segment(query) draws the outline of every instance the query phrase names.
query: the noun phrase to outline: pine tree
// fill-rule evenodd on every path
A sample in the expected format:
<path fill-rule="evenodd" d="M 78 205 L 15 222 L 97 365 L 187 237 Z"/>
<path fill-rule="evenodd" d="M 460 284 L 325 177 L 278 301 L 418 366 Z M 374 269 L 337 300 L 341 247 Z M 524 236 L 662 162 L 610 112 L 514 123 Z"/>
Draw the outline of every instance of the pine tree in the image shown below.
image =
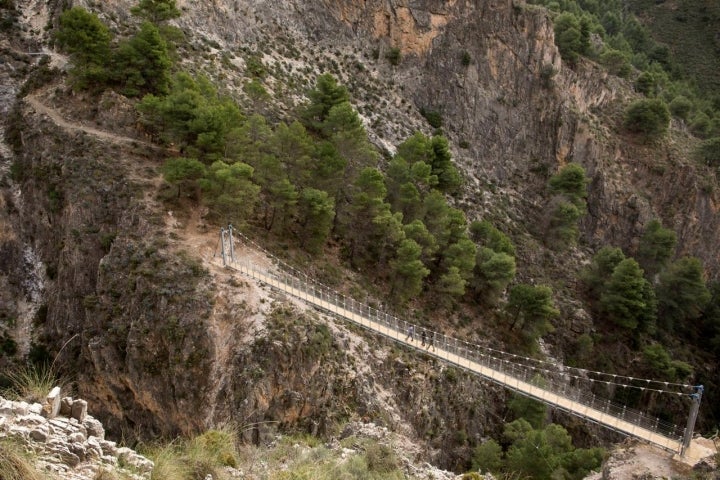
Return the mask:
<path fill-rule="evenodd" d="M 191 190 L 195 198 L 199 192 L 199 181 L 206 175 L 206 166 L 194 158 L 179 157 L 181 158 L 172 158 L 166 161 L 162 168 L 164 179 L 169 183 L 176 186 L 177 190 L 177 197 L 180 198 L 182 191 Z"/>
<path fill-rule="evenodd" d="M 655 219 L 649 222 L 646 226 L 638 247 L 638 261 L 644 270 L 649 279 L 661 271 L 673 255 L 677 241 L 675 233 L 671 230 L 663 227 L 659 221 Z"/>
<path fill-rule="evenodd" d="M 171 61 L 168 54 L 167 45 L 156 26 L 149 22 L 143 22 L 139 32 L 128 40 L 121 43 L 115 56 L 113 68 L 113 77 L 123 86 L 122 93 L 128 96 L 138 96 L 146 93 L 167 94 L 169 90 Z"/>
<path fill-rule="evenodd" d="M 559 315 L 559 311 L 553 304 L 551 288 L 542 284 L 538 286 L 523 284 L 513 286 L 510 290 L 507 308 L 512 317 L 511 330 L 520 327 L 528 340 L 532 341 L 554 330 L 549 320 Z"/>
<path fill-rule="evenodd" d="M 391 268 L 393 272 L 392 281 L 392 290 L 391 294 L 396 297 L 401 304 L 421 293 L 423 283 L 423 279 L 431 272 L 423 264 L 420 258 L 422 253 L 422 248 L 413 239 L 405 239 L 400 244 L 397 250 L 397 256 L 391 263 Z"/>
<path fill-rule="evenodd" d="M 609 320 L 617 325 L 630 330 L 635 330 L 639 327 L 648 328 L 655 318 L 655 299 L 648 281 L 643 276 L 643 271 L 635 260 L 631 258 L 626 258 L 617 264 L 601 295 L 599 305 L 601 312 L 605 314 Z"/>
<path fill-rule="evenodd" d="M 181 16 L 181 12 L 176 6 L 176 0 L 139 0 L 138 5 L 131 8 L 131 13 L 155 24 L 158 24 Z"/>
<path fill-rule="evenodd" d="M 298 222 L 299 226 L 298 237 L 300 238 L 301 246 L 311 253 L 319 253 L 330 234 L 335 213 L 333 200 L 326 192 L 311 188 L 301 190 L 298 202 Z"/>
<path fill-rule="evenodd" d="M 701 316 L 705 307 L 712 298 L 706 286 L 704 278 L 704 270 L 700 260 L 694 257 L 684 257 L 675 262 L 660 274 L 659 282 L 657 288 L 657 295 L 660 318 L 662 326 L 668 330 L 686 331 L 690 329 L 688 322 L 696 320 Z"/>
<path fill-rule="evenodd" d="M 71 56 L 74 66 L 70 72 L 74 79 L 75 87 L 82 89 L 103 86 L 107 83 L 110 75 L 107 67 L 111 57 L 111 44 L 112 36 L 106 25 L 95 15 L 80 7 L 74 7 L 63 12 L 60 17 L 59 22 L 60 27 L 56 33 L 55 38 L 58 45 Z"/>

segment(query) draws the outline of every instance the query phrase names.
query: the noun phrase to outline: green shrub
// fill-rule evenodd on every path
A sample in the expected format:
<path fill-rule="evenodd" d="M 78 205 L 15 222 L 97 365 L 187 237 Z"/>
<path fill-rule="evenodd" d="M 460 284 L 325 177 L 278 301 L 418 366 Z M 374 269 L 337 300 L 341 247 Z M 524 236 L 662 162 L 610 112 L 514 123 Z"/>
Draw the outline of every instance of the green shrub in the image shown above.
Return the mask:
<path fill-rule="evenodd" d="M 600 61 L 608 70 L 612 74 L 620 77 L 625 78 L 631 73 L 632 67 L 627 54 L 618 50 L 611 49 L 607 49 L 600 55 Z"/>
<path fill-rule="evenodd" d="M 48 393 L 57 385 L 63 381 L 58 379 L 54 371 L 49 367 L 24 366 L 5 373 L 6 377 L 10 380 L 11 386 L 3 395 L 32 403 L 44 400 Z"/>
<path fill-rule="evenodd" d="M 386 445 L 376 443 L 372 443 L 365 448 L 365 455 L 369 471 L 385 474 L 393 472 L 398 469 L 398 460 L 392 448 Z"/>
<path fill-rule="evenodd" d="M 503 465 L 502 458 L 502 448 L 495 440 L 491 439 L 476 447 L 473 453 L 472 460 L 472 468 L 481 472 L 487 472 L 498 473 L 501 469 Z"/>
<path fill-rule="evenodd" d="M 549 89 L 554 86 L 554 78 L 557 73 L 557 71 L 552 64 L 546 64 L 541 67 L 540 73 L 540 77 L 543 88 Z"/>
<path fill-rule="evenodd" d="M 267 76 L 267 70 L 262 61 L 260 57 L 254 56 L 250 56 L 246 61 L 246 70 L 252 77 L 261 79 Z"/>
<path fill-rule="evenodd" d="M 696 136 L 702 138 L 707 138 L 711 134 L 713 126 L 710 117 L 704 112 L 698 112 L 692 119 L 689 127 L 691 132 Z"/>
<path fill-rule="evenodd" d="M 589 36 L 588 25 L 581 19 L 572 13 L 568 12 L 564 12 L 557 17 L 554 22 L 555 42 L 562 57 L 567 61 L 571 63 L 575 63 L 581 54 L 587 53 Z"/>
<path fill-rule="evenodd" d="M 74 7 L 63 12 L 59 19 L 60 27 L 55 36 L 58 46 L 71 55 L 74 65 L 71 73 L 75 78 L 75 85 L 79 88 L 86 88 L 103 85 L 109 80 L 109 73 L 107 69 L 111 55 L 111 44 L 112 36 L 106 25 L 95 15 L 80 7 Z"/>
<path fill-rule="evenodd" d="M 576 163 L 571 162 L 560 169 L 557 174 L 553 175 L 549 181 L 549 185 L 551 192 L 563 195 L 582 211 L 586 209 L 585 202 L 587 195 L 587 185 L 589 182 L 583 167 Z"/>
<path fill-rule="evenodd" d="M 152 473 L 151 480 L 190 480 L 210 475 L 214 478 L 221 478 L 222 467 L 238 467 L 238 456 L 235 446 L 235 431 L 229 427 L 217 430 L 211 430 L 185 441 L 179 441 L 150 449 L 144 454 L 156 462 Z"/>
<path fill-rule="evenodd" d="M 388 51 L 385 56 L 388 61 L 389 61 L 391 65 L 395 66 L 399 65 L 401 58 L 401 50 L 397 47 L 393 47 L 388 50 Z"/>
<path fill-rule="evenodd" d="M 156 24 L 181 16 L 181 11 L 177 9 L 175 0 L 139 0 L 138 5 L 131 8 L 131 13 L 134 15 Z"/>
<path fill-rule="evenodd" d="M 647 97 L 653 97 L 657 95 L 658 82 L 656 78 L 652 73 L 648 72 L 643 72 L 637 77 L 635 84 L 635 90 L 640 93 L 641 93 Z"/>
<path fill-rule="evenodd" d="M 443 124 L 443 120 L 442 116 L 438 111 L 425 109 L 424 107 L 419 110 L 421 114 L 428 122 L 428 124 L 434 128 L 441 128 Z"/>
<path fill-rule="evenodd" d="M 563 201 L 556 205 L 551 214 L 548 233 L 548 240 L 552 242 L 553 247 L 562 249 L 575 244 L 579 236 L 579 232 L 578 221 L 583 214 L 574 203 Z"/>
<path fill-rule="evenodd" d="M 697 151 L 701 161 L 709 166 L 720 167 L 720 137 L 715 137 L 705 141 L 699 146 Z"/>
<path fill-rule="evenodd" d="M 679 95 L 672 100 L 669 106 L 672 115 L 683 120 L 687 120 L 689 115 L 693 108 L 692 102 L 685 96 Z"/>
<path fill-rule="evenodd" d="M 647 137 L 657 137 L 663 135 L 668 129 L 670 118 L 670 112 L 665 102 L 659 99 L 642 99 L 634 102 L 629 106 L 625 113 L 624 125 L 628 131 L 641 134 Z"/>

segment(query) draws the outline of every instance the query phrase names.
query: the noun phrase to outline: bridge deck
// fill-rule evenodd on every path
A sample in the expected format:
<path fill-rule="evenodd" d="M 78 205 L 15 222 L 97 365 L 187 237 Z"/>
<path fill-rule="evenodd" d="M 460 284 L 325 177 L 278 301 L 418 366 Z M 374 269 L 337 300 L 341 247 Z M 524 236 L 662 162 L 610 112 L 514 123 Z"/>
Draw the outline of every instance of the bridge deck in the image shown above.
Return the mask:
<path fill-rule="evenodd" d="M 681 440 L 668 437 L 601 410 L 573 400 L 565 396 L 539 387 L 530 383 L 484 365 L 446 349 L 441 345 L 436 345 L 433 352 L 423 350 L 428 354 L 475 373 L 506 387 L 555 407 L 625 434 L 639 438 L 674 452 L 680 452 Z M 388 326 L 377 320 L 362 315 L 315 295 L 315 294 L 288 284 L 269 273 L 256 270 L 250 266 L 235 263 L 231 268 L 304 301 L 413 348 L 418 348 L 417 341 L 406 340 L 405 332 Z"/>

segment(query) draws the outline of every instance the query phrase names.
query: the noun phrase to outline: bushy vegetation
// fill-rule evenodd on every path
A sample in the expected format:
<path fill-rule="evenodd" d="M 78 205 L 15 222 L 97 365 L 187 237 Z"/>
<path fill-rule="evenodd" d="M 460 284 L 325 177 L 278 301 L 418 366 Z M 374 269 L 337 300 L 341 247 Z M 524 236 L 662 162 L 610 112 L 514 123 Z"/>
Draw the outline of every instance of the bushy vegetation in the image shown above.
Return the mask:
<path fill-rule="evenodd" d="M 479 444 L 473 451 L 472 464 L 473 470 L 496 475 L 505 474 L 540 480 L 561 478 L 570 480 L 585 478 L 590 472 L 599 468 L 605 456 L 604 450 L 599 448 L 583 449 L 574 447 L 569 434 L 562 426 L 546 422 L 546 406 L 534 400 L 517 396 L 510 405 L 516 419 L 505 424 L 501 442 L 491 439 Z"/>
<path fill-rule="evenodd" d="M 686 381 L 693 369 L 686 363 L 678 359 L 671 362 L 664 346 L 673 337 L 696 341 L 701 351 L 714 352 L 717 338 L 716 332 L 720 322 L 717 314 L 716 297 L 713 292 L 714 284 L 707 286 L 702 264 L 698 258 L 685 257 L 672 261 L 675 251 L 676 237 L 674 232 L 666 228 L 657 220 L 651 220 L 647 225 L 639 241 L 637 256 L 640 263 L 617 248 L 604 247 L 596 253 L 591 264 L 583 272 L 582 277 L 591 305 L 600 321 L 620 328 L 628 342 L 634 349 L 643 350 L 648 376 L 655 375 L 673 381 Z M 702 338 L 702 332 L 706 332 L 706 337 Z"/>
<path fill-rule="evenodd" d="M 34 365 L 30 364 L 28 365 L 16 367 L 3 373 L 3 375 L 9 383 L 9 387 L 1 393 L 6 397 L 24 401 L 31 403 L 36 402 L 42 402 L 55 386 L 60 386 L 63 382 L 48 364 Z"/>
<path fill-rule="evenodd" d="M 174 200 L 202 201 L 216 221 L 260 227 L 316 255 L 331 238 L 341 243 L 345 257 L 353 267 L 366 269 L 379 280 L 387 282 L 393 297 L 400 305 L 416 297 L 424 289 L 436 294 L 449 308 L 466 293 L 468 284 L 475 275 L 477 245 L 470 239 L 464 214 L 449 205 L 446 196 L 458 191 L 462 179 L 453 164 L 447 139 L 440 135 L 429 137 L 417 132 L 400 145 L 385 174 L 373 166 L 378 156 L 349 100 L 348 91 L 329 75 L 321 75 L 308 94 L 309 102 L 298 111 L 298 120 L 270 126 L 262 115 L 245 116 L 231 100 L 218 93 L 209 80 L 180 73 L 171 80 L 167 95 L 145 95 L 138 106 L 146 129 L 163 142 L 176 144 L 185 155 L 167 160 L 163 170 L 166 179 L 173 187 Z M 481 282 L 499 291 L 513 278 L 515 266 L 511 254 L 483 256 L 485 280 Z"/>
<path fill-rule="evenodd" d="M 626 129 L 631 132 L 641 134 L 648 138 L 654 138 L 662 136 L 668 130 L 670 119 L 670 111 L 664 101 L 660 99 L 642 99 L 634 102 L 629 106 L 625 114 L 624 123 Z"/>
<path fill-rule="evenodd" d="M 578 221 L 587 211 L 586 201 L 588 180 L 582 167 L 575 163 L 568 163 L 549 179 L 549 188 L 554 197 L 551 201 L 550 216 L 547 231 L 547 239 L 553 248 L 561 249 L 576 244 L 579 234 Z"/>
<path fill-rule="evenodd" d="M 103 90 L 108 87 L 116 88 L 127 96 L 137 96 L 147 93 L 167 93 L 171 64 L 166 41 L 155 24 L 149 21 L 142 22 L 138 32 L 129 38 L 113 44 L 113 37 L 108 28 L 96 15 L 80 7 L 74 7 L 63 12 L 59 21 L 59 28 L 55 33 L 55 42 L 59 47 L 70 55 L 73 65 L 70 71 L 75 89 Z M 143 1 L 137 12 L 141 13 L 158 6 L 166 5 L 171 2 Z M 143 13 L 143 16 L 154 18 L 161 14 Z"/>
<path fill-rule="evenodd" d="M 629 130 L 652 137 L 662 135 L 667 127 L 670 111 L 677 118 L 687 123 L 692 133 L 701 138 L 720 135 L 720 90 L 714 66 L 720 65 L 717 53 L 711 50 L 713 32 L 708 27 L 710 21 L 720 18 L 720 8 L 703 4 L 693 9 L 688 2 L 677 9 L 667 7 L 664 2 L 607 0 L 532 0 L 531 3 L 545 5 L 554 17 L 555 40 L 563 59 L 573 66 L 583 56 L 600 62 L 613 74 L 634 80 L 637 91 L 650 99 L 655 99 L 656 103 L 634 103 L 626 115 L 626 124 Z M 635 12 L 642 13 L 644 20 L 653 23 L 656 28 L 652 31 L 635 16 Z M 653 36 L 666 40 L 667 44 L 659 43 Z M 682 50 L 672 52 L 678 45 L 682 45 Z M 593 35 L 601 42 L 589 41 Z M 685 22 L 693 22 L 692 28 Z"/>
<path fill-rule="evenodd" d="M 238 455 L 236 447 L 236 434 L 231 428 L 216 430 L 211 430 L 190 439 L 178 439 L 173 443 L 148 448 L 144 454 L 154 461 L 155 465 L 151 475 L 151 480 L 191 480 L 210 476 L 217 479 L 224 479 L 230 477 L 224 472 L 223 467 L 238 467 Z"/>
<path fill-rule="evenodd" d="M 205 478 L 209 475 L 218 480 L 234 478 L 224 467 L 231 467 L 246 472 L 256 472 L 266 478 L 278 480 L 305 479 L 392 480 L 405 478 L 399 468 L 399 461 L 392 447 L 369 439 L 350 437 L 343 440 L 344 452 L 342 456 L 319 444 L 318 440 L 309 436 L 296 436 L 282 437 L 270 447 L 260 447 L 238 444 L 232 429 L 209 430 L 196 437 L 149 449 L 144 453 L 156 463 L 151 480 L 177 480 Z"/>

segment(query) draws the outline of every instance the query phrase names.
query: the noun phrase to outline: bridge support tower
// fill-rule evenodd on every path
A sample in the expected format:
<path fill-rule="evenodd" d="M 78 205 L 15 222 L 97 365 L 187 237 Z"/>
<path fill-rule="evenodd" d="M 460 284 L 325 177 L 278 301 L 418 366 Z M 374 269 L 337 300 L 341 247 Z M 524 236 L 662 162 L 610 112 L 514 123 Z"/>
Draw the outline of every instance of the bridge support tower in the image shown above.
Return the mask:
<path fill-rule="evenodd" d="M 690 412 L 686 426 L 682 445 L 681 449 L 680 456 L 684 457 L 691 444 L 695 425 L 704 389 L 703 385 L 698 385 L 694 387 L 694 393 L 690 394 L 691 402 Z"/>

